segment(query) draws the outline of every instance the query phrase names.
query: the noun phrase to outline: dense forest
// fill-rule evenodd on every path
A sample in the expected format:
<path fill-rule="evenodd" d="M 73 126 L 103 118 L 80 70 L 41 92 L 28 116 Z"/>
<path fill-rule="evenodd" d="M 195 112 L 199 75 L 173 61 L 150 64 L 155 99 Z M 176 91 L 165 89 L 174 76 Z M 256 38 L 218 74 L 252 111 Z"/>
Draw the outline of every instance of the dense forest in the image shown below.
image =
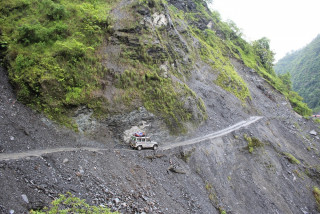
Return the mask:
<path fill-rule="evenodd" d="M 320 47 L 320 35 L 318 35 L 312 42 L 305 47 L 292 53 L 288 54 L 278 62 L 275 66 L 275 70 L 277 74 L 280 74 L 280 76 L 287 75 L 291 76 L 291 78 L 293 85 L 293 90 L 297 91 L 304 99 L 308 106 L 313 109 L 315 113 L 320 112 Z"/>

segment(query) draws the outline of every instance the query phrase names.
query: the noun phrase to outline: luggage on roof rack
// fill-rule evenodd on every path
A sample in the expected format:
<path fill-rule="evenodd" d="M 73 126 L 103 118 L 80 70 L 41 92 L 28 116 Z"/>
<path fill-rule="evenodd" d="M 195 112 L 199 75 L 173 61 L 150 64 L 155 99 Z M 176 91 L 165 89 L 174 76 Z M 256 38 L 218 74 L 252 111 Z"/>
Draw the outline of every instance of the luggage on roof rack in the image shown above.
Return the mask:
<path fill-rule="evenodd" d="M 140 137 L 145 137 L 146 136 L 144 132 L 137 132 L 133 134 L 135 135 L 133 136 Z"/>

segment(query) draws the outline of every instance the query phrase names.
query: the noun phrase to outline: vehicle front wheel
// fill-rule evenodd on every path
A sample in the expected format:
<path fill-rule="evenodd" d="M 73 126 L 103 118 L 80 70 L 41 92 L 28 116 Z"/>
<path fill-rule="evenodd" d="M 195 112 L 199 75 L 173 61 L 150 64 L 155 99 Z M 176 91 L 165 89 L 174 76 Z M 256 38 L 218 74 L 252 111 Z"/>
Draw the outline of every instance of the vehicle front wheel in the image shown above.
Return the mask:
<path fill-rule="evenodd" d="M 137 150 L 141 151 L 139 150 L 142 150 L 142 146 L 138 146 L 137 149 Z"/>
<path fill-rule="evenodd" d="M 158 149 L 158 145 L 154 145 L 153 148 L 153 150 L 157 150 Z"/>

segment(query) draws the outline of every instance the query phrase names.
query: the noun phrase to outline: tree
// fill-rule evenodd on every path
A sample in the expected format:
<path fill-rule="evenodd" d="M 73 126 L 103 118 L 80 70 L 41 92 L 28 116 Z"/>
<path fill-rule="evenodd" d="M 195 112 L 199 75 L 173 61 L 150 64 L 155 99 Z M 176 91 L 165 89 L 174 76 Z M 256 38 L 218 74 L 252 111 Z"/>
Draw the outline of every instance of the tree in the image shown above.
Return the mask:
<path fill-rule="evenodd" d="M 234 35 L 233 36 L 234 38 L 241 37 L 242 37 L 243 34 L 241 30 L 236 24 L 235 22 L 231 20 L 227 20 L 227 23 L 230 28 L 233 32 Z"/>
<path fill-rule="evenodd" d="M 261 64 L 265 67 L 268 72 L 274 76 L 276 76 L 276 75 L 273 68 L 274 56 L 275 55 L 270 49 L 270 41 L 268 38 L 264 37 L 260 39 L 253 42 L 253 47 L 255 52 L 258 56 L 260 58 Z"/>
<path fill-rule="evenodd" d="M 292 87 L 291 74 L 288 72 L 284 74 L 279 74 L 278 76 L 282 81 L 289 91 L 293 90 L 292 89 Z"/>

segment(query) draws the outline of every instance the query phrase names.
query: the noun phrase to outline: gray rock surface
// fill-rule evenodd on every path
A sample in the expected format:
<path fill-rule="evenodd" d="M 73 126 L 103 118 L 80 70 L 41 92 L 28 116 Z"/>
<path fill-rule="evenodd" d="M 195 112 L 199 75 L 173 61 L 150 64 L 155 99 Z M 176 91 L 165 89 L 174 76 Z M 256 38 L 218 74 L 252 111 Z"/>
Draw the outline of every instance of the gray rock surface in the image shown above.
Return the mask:
<path fill-rule="evenodd" d="M 98 145 L 107 149 L 101 152 L 81 151 L 57 152 L 29 158 L 0 162 L 0 181 L 3 186 L 0 202 L 1 213 L 9 213 L 11 209 L 18 213 L 23 213 L 31 209 L 38 209 L 47 205 L 61 193 L 69 192 L 93 205 L 102 205 L 124 213 L 144 212 L 149 213 L 202 213 L 206 212 L 219 213 L 217 207 L 223 207 L 227 212 L 246 213 L 299 213 L 303 210 L 309 213 L 316 213 L 316 205 L 311 190 L 306 188 L 306 184 L 313 186 L 319 184 L 318 157 L 319 142 L 307 137 L 302 138 L 298 136 L 307 136 L 310 130 L 317 130 L 312 121 L 297 117 L 290 107 L 281 105 L 267 97 L 256 85 L 260 77 L 246 74 L 246 68 L 235 61 L 235 66 L 248 82 L 253 97 L 251 111 L 256 112 L 257 108 L 265 118 L 251 126 L 233 132 L 223 137 L 205 141 L 199 144 L 176 148 L 164 151 L 133 151 L 126 147 L 115 149 L 101 142 L 86 141 L 92 146 Z M 69 143 L 69 138 L 61 138 L 65 132 L 59 131 L 59 127 L 53 126 L 43 131 L 42 117 L 15 101 L 20 111 L 26 112 L 24 116 L 34 120 L 33 124 L 23 123 L 18 115 L 10 119 L 12 127 L 23 127 L 37 129 L 44 137 L 56 139 L 54 145 L 42 143 L 41 138 L 34 137 L 34 141 L 27 144 L 31 147 L 35 146 L 42 148 L 63 147 Z M 121 127 L 117 123 L 122 124 L 123 130 L 139 123 L 142 119 L 154 123 L 155 117 L 141 109 L 132 114 L 112 117 L 109 123 Z M 223 99 L 218 97 L 224 105 L 215 104 L 216 111 L 211 111 L 208 117 L 215 118 L 223 118 L 231 125 L 239 119 L 216 113 L 232 111 L 235 105 L 225 104 L 234 102 L 233 98 L 225 95 Z M 248 152 L 247 145 L 244 134 L 257 138 L 263 143 L 263 147 L 255 148 L 252 154 Z M 18 136 L 24 136 L 25 128 L 21 128 L 9 133 L 1 132 L 1 139 L 9 139 L 11 135 L 23 145 Z M 205 127 L 211 124 L 216 124 L 214 119 L 200 127 L 202 135 L 218 129 L 227 128 L 226 122 L 212 128 Z M 4 81 L 6 77 L 3 71 L 1 80 L 8 88 L 2 87 L 1 98 L 14 99 L 10 86 Z M 293 165 L 284 157 L 283 152 L 290 153 L 300 160 L 301 165 Z M 4 143 L 5 152 L 18 152 L 29 149 L 25 147 L 10 147 Z M 7 102 L 1 102 L 2 107 L 7 109 L 5 116 L 13 114 L 16 110 L 3 105 Z M 285 98 L 273 91 L 273 97 L 281 102 Z M 84 137 L 67 131 L 76 139 Z M 21 197 L 27 192 L 29 204 Z M 36 136 L 40 133 L 29 132 L 31 136 Z M 310 144 L 314 145 L 310 151 L 306 149 Z M 269 85 L 265 84 L 266 89 L 272 91 Z M 1 120 L 2 125 L 10 120 Z M 208 95 L 208 103 L 213 98 Z M 309 173 L 302 174 L 307 168 Z M 163 147 L 165 142 L 159 141 Z M 7 195 L 12 195 L 9 201 Z"/>
<path fill-rule="evenodd" d="M 24 194 L 21 195 L 21 196 L 25 203 L 29 203 L 28 197 Z"/>

